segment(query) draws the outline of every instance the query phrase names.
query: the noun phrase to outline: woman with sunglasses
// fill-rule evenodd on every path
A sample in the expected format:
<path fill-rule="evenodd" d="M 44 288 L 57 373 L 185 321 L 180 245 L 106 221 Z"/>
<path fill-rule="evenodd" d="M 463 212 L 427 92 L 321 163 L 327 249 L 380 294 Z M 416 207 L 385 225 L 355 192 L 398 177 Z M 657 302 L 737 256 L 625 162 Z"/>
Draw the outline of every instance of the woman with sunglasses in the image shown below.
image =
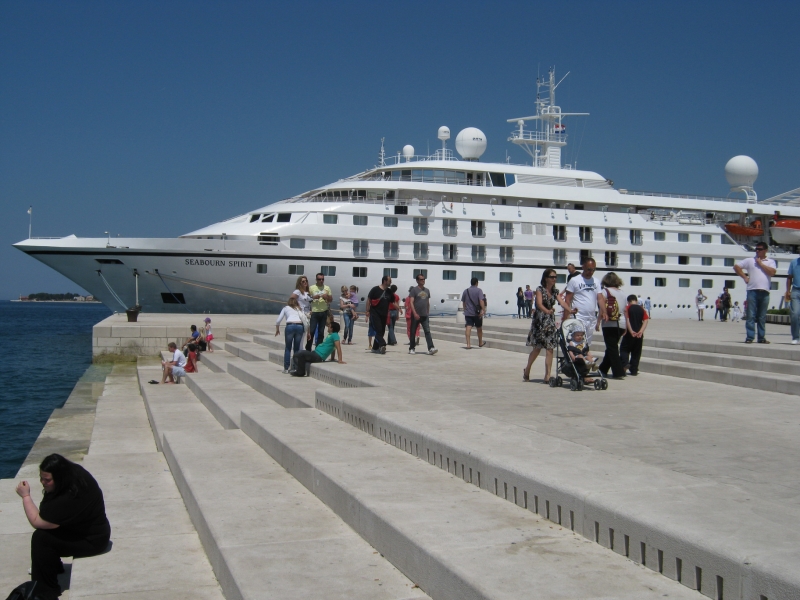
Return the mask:
<path fill-rule="evenodd" d="M 310 317 L 312 298 L 309 292 L 309 285 L 307 277 L 302 275 L 297 278 L 294 292 L 291 294 L 291 298 L 295 299 L 301 311 L 303 312 L 307 319 Z M 309 327 L 306 336 L 307 341 L 310 340 L 311 331 Z"/>
<path fill-rule="evenodd" d="M 546 352 L 544 384 L 549 382 L 553 359 L 553 351 L 556 347 L 557 342 L 556 311 L 556 304 L 561 305 L 567 313 L 572 312 L 570 308 L 559 296 L 559 292 L 555 285 L 557 277 L 555 269 L 549 268 L 544 271 L 541 280 L 541 285 L 535 290 L 535 311 L 532 318 L 530 333 L 531 344 L 533 348 L 529 356 L 527 365 L 523 371 L 523 381 L 530 381 L 530 369 L 543 348 Z"/>

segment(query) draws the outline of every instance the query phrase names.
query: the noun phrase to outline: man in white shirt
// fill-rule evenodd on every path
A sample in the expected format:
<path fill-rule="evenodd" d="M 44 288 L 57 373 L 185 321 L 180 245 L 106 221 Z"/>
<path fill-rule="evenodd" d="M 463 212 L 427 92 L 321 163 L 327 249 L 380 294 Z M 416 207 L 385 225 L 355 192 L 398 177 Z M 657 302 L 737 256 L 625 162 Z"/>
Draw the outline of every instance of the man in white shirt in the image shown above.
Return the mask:
<path fill-rule="evenodd" d="M 571 307 L 575 317 L 583 323 L 585 331 L 585 344 L 591 347 L 592 335 L 595 330 L 597 322 L 596 312 L 597 308 L 597 296 L 600 289 L 600 282 L 593 276 L 596 269 L 596 263 L 594 259 L 590 258 L 583 262 L 583 270 L 580 275 L 575 277 L 567 283 L 565 295 L 565 303 Z"/>
<path fill-rule="evenodd" d="M 175 377 L 181 377 L 186 375 L 184 368 L 186 364 L 186 358 L 173 341 L 168 344 L 168 348 L 172 355 L 172 361 L 162 361 L 162 367 L 163 371 L 161 384 L 170 383 L 170 384 L 175 383 Z"/>
<path fill-rule="evenodd" d="M 770 344 L 765 335 L 765 327 L 767 310 L 769 305 L 771 278 L 776 272 L 777 266 L 774 260 L 767 257 L 768 245 L 763 242 L 759 242 L 756 247 L 756 255 L 738 262 L 734 267 L 736 274 L 743 278 L 747 286 L 746 343 L 752 343 L 757 334 L 757 343 Z"/>

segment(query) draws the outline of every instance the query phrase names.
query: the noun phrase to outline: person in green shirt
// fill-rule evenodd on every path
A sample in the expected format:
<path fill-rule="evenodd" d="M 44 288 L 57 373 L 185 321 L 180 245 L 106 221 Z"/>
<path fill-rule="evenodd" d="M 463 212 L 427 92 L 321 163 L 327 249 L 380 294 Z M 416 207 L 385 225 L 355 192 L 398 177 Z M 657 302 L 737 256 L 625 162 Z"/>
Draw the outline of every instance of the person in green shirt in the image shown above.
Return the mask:
<path fill-rule="evenodd" d="M 340 327 L 339 323 L 331 322 L 329 329 L 329 333 L 321 343 L 317 345 L 313 351 L 305 350 L 297 352 L 294 356 L 294 369 L 290 371 L 290 375 L 298 377 L 302 377 L 306 376 L 306 364 L 311 363 L 323 362 L 336 350 L 339 364 L 347 364 L 343 360 L 342 352 L 339 335 Z"/>
<path fill-rule="evenodd" d="M 332 293 L 330 287 L 324 284 L 325 276 L 321 272 L 316 275 L 316 284 L 309 287 L 309 294 L 312 298 L 311 307 L 311 313 L 309 323 L 309 332 L 310 336 L 306 345 L 306 350 L 311 350 L 312 343 L 319 345 L 322 341 L 325 328 L 327 321 L 330 305 L 332 301 Z"/>

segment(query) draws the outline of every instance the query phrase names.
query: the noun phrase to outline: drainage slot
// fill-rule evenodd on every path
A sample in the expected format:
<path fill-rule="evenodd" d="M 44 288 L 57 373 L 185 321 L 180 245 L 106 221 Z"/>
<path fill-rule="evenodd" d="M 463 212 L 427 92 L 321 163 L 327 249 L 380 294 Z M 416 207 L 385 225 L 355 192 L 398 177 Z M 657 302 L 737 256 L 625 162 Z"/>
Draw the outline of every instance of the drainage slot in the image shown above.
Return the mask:
<path fill-rule="evenodd" d="M 663 574 L 663 551 L 659 549 L 657 552 L 658 566 L 658 572 L 662 574 Z"/>
<path fill-rule="evenodd" d="M 461 472 L 461 476 L 462 480 L 465 480 L 465 467 L 463 463 L 462 462 Z"/>
<path fill-rule="evenodd" d="M 514 504 L 517 505 L 518 505 L 517 492 L 517 488 L 515 485 L 513 488 L 513 492 Z"/>
<path fill-rule="evenodd" d="M 430 449 L 427 449 L 427 460 L 429 463 L 430 465 Z"/>
<path fill-rule="evenodd" d="M 473 483 L 473 479 L 472 468 L 469 468 L 469 483 L 471 484 Z"/>
<path fill-rule="evenodd" d="M 676 576 L 678 583 L 682 582 L 682 559 L 678 558 L 676 558 Z"/>
<path fill-rule="evenodd" d="M 574 511 L 570 510 L 570 530 L 573 531 L 574 531 L 575 527 L 574 528 L 575 522 L 574 515 Z"/>
<path fill-rule="evenodd" d="M 594 524 L 594 533 L 595 537 L 594 541 L 599 544 L 599 539 L 600 535 L 599 533 L 600 529 L 600 525 L 599 522 L 595 521 Z"/>
<path fill-rule="evenodd" d="M 550 505 L 549 501 L 545 501 L 545 511 L 546 511 L 545 515 L 546 519 L 550 520 Z"/>
<path fill-rule="evenodd" d="M 562 509 L 561 505 L 557 505 L 557 523 L 562 526 Z"/>
<path fill-rule="evenodd" d="M 508 487 L 506 482 L 505 481 L 503 486 L 504 488 L 504 499 L 507 500 L 508 500 Z"/>
<path fill-rule="evenodd" d="M 609 548 L 614 551 L 614 530 L 613 528 L 609 528 Z"/>
<path fill-rule="evenodd" d="M 498 481 L 496 477 L 494 480 L 494 491 L 495 495 L 498 495 Z"/>
<path fill-rule="evenodd" d="M 481 476 L 479 470 L 477 473 L 477 484 L 480 489 L 481 487 Z"/>
<path fill-rule="evenodd" d="M 450 460 L 448 456 L 447 461 L 447 472 L 450 473 Z"/>
<path fill-rule="evenodd" d="M 536 514 L 540 514 L 539 511 L 539 502 L 538 495 L 534 495 L 534 511 Z"/>
<path fill-rule="evenodd" d="M 717 592 L 717 600 L 723 600 L 723 578 L 720 576 L 716 576 Z"/>
<path fill-rule="evenodd" d="M 640 546 L 640 552 L 641 558 L 640 563 L 641 561 L 642 566 L 646 566 L 646 543 L 641 541 Z"/>
<path fill-rule="evenodd" d="M 523 491 L 523 496 L 524 508 L 527 509 L 528 507 L 528 496 L 527 491 Z"/>
<path fill-rule="evenodd" d="M 624 535 L 624 555 L 629 558 L 630 556 L 630 539 L 628 535 Z"/>
<path fill-rule="evenodd" d="M 702 569 L 699 567 L 695 567 L 695 572 L 696 590 L 701 593 L 702 585 Z"/>

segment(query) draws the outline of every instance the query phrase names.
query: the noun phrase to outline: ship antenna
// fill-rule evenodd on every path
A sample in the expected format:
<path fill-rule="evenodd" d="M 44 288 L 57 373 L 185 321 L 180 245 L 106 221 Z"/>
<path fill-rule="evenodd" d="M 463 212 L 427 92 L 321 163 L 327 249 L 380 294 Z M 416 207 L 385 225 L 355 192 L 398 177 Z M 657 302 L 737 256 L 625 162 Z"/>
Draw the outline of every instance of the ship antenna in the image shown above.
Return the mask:
<path fill-rule="evenodd" d="M 385 164 L 385 155 L 384 142 L 385 138 L 381 138 L 381 146 L 379 154 L 379 166 L 384 168 Z"/>

